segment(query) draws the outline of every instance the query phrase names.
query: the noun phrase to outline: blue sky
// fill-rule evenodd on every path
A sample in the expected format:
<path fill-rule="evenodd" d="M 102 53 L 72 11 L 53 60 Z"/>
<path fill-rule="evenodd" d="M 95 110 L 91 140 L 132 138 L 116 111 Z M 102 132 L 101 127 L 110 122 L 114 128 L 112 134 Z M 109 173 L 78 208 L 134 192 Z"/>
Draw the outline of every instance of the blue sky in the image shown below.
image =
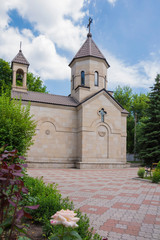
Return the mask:
<path fill-rule="evenodd" d="M 89 15 L 94 19 L 91 28 L 93 39 L 99 48 L 105 56 L 111 67 L 108 70 L 108 90 L 114 90 L 118 85 L 123 86 L 128 85 L 137 93 L 149 91 L 149 87 L 153 85 L 157 73 L 160 73 L 160 47 L 159 18 L 160 0 L 75 0 L 33 0 L 0 0 L 0 57 L 9 62 L 11 62 L 15 55 L 18 53 L 20 40 L 22 43 L 22 50 L 25 56 L 30 63 L 29 71 L 41 77 L 49 92 L 55 94 L 66 95 L 70 94 L 70 69 L 68 65 L 85 40 L 87 33 L 87 26 Z"/>

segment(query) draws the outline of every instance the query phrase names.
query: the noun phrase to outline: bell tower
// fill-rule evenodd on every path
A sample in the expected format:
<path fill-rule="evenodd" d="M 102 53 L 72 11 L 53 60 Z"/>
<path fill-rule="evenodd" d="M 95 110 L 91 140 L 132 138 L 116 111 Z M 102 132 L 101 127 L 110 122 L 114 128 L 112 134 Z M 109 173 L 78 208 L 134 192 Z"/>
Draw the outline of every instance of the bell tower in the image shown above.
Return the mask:
<path fill-rule="evenodd" d="M 29 64 L 29 63 L 25 57 L 24 56 L 21 49 L 21 43 L 20 45 L 20 49 L 18 53 L 12 61 L 11 66 L 11 67 L 13 71 L 12 88 L 12 90 L 23 92 L 26 92 L 27 90 L 27 75 Z"/>
<path fill-rule="evenodd" d="M 92 35 L 90 31 L 90 26 L 92 22 L 92 18 L 89 18 L 89 23 L 87 27 L 89 28 L 89 32 L 88 32 L 86 41 L 84 43 L 70 63 L 69 65 L 71 69 L 71 96 L 80 102 L 81 102 L 90 96 L 104 88 L 105 89 L 107 89 L 107 69 L 110 67 L 107 61 L 95 43 L 92 39 Z"/>

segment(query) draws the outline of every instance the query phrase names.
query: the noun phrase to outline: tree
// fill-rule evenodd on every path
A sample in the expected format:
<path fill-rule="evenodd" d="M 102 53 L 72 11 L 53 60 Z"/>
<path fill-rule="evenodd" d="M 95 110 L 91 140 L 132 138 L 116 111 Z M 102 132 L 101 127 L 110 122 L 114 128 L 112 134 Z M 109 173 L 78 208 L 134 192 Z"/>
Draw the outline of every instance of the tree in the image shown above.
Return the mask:
<path fill-rule="evenodd" d="M 0 59 L 0 94 L 2 93 L 2 89 L 11 89 L 12 81 L 12 71 L 10 67 L 10 64 L 2 59 Z"/>
<path fill-rule="evenodd" d="M 131 109 L 132 101 L 132 89 L 128 86 L 124 86 L 122 89 L 119 85 L 114 92 L 114 98 L 128 111 L 132 110 Z"/>
<path fill-rule="evenodd" d="M 19 154 L 25 154 L 26 152 L 33 143 L 33 139 L 32 138 L 35 134 L 36 122 L 33 120 L 33 116 L 30 116 L 30 107 L 29 105 L 25 106 L 22 106 L 21 102 L 22 101 L 13 99 L 13 100 L 8 96 L 6 94 L 2 93 L 0 97 L 0 147 L 1 147 L 6 144 L 8 144 L 8 145 L 6 149 L 8 150 L 17 149 Z"/>
<path fill-rule="evenodd" d="M 145 161 L 146 165 L 152 165 L 152 163 L 157 162 L 157 164 L 160 160 L 160 75 L 159 73 L 155 79 L 155 83 L 153 87 L 151 87 L 151 91 L 149 95 L 149 99 L 147 111 L 147 116 L 143 121 L 143 122 L 140 127 L 139 132 L 139 138 L 138 142 L 139 146 L 139 157 Z"/>
<path fill-rule="evenodd" d="M 131 88 L 127 86 L 124 86 L 122 89 L 119 85 L 114 92 L 114 97 L 129 113 L 129 115 L 127 119 L 127 152 L 130 153 L 136 152 L 136 127 L 137 125 L 146 114 L 146 112 L 148 97 L 147 95 L 143 94 L 137 95 L 139 94 L 133 94 Z"/>
<path fill-rule="evenodd" d="M 10 64 L 2 59 L 0 59 L 0 96 L 2 93 L 2 91 L 11 91 L 12 83 L 12 68 L 11 70 Z M 43 81 L 39 78 L 41 77 L 34 76 L 33 73 L 27 73 L 27 85 L 28 91 L 33 91 L 47 93 L 47 87 L 43 85 Z"/>
<path fill-rule="evenodd" d="M 34 73 L 27 73 L 27 87 L 29 91 L 33 91 L 38 92 L 48 93 L 46 89 L 47 89 L 47 87 L 43 85 L 43 81 L 39 78 L 41 77 L 36 77 L 32 74 Z"/>

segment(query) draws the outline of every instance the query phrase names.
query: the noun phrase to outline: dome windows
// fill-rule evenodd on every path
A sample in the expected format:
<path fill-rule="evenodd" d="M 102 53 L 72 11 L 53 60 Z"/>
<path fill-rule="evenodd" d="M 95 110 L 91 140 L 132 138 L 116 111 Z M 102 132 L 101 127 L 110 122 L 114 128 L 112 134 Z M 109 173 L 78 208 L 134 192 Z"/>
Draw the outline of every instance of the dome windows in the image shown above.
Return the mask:
<path fill-rule="evenodd" d="M 99 85 L 99 75 L 97 71 L 95 71 L 94 78 L 94 85 L 97 86 Z"/>

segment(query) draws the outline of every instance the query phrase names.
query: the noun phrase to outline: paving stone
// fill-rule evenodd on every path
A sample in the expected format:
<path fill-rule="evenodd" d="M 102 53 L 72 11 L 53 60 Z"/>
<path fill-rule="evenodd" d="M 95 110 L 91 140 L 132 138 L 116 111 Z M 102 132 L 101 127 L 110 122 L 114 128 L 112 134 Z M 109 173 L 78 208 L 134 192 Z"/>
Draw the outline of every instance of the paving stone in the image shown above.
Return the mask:
<path fill-rule="evenodd" d="M 138 169 L 134 168 L 129 168 L 127 169 L 113 169 L 91 170 L 65 169 L 28 169 L 28 174 L 35 177 L 39 177 L 43 176 L 44 182 L 49 183 L 57 183 L 60 191 L 63 197 L 68 196 L 74 203 L 75 209 L 80 208 L 82 212 L 87 214 L 90 219 L 91 226 L 93 226 L 96 232 L 104 238 L 106 237 L 110 240 L 160 240 L 160 185 L 148 183 L 132 179 L 137 176 Z"/>

